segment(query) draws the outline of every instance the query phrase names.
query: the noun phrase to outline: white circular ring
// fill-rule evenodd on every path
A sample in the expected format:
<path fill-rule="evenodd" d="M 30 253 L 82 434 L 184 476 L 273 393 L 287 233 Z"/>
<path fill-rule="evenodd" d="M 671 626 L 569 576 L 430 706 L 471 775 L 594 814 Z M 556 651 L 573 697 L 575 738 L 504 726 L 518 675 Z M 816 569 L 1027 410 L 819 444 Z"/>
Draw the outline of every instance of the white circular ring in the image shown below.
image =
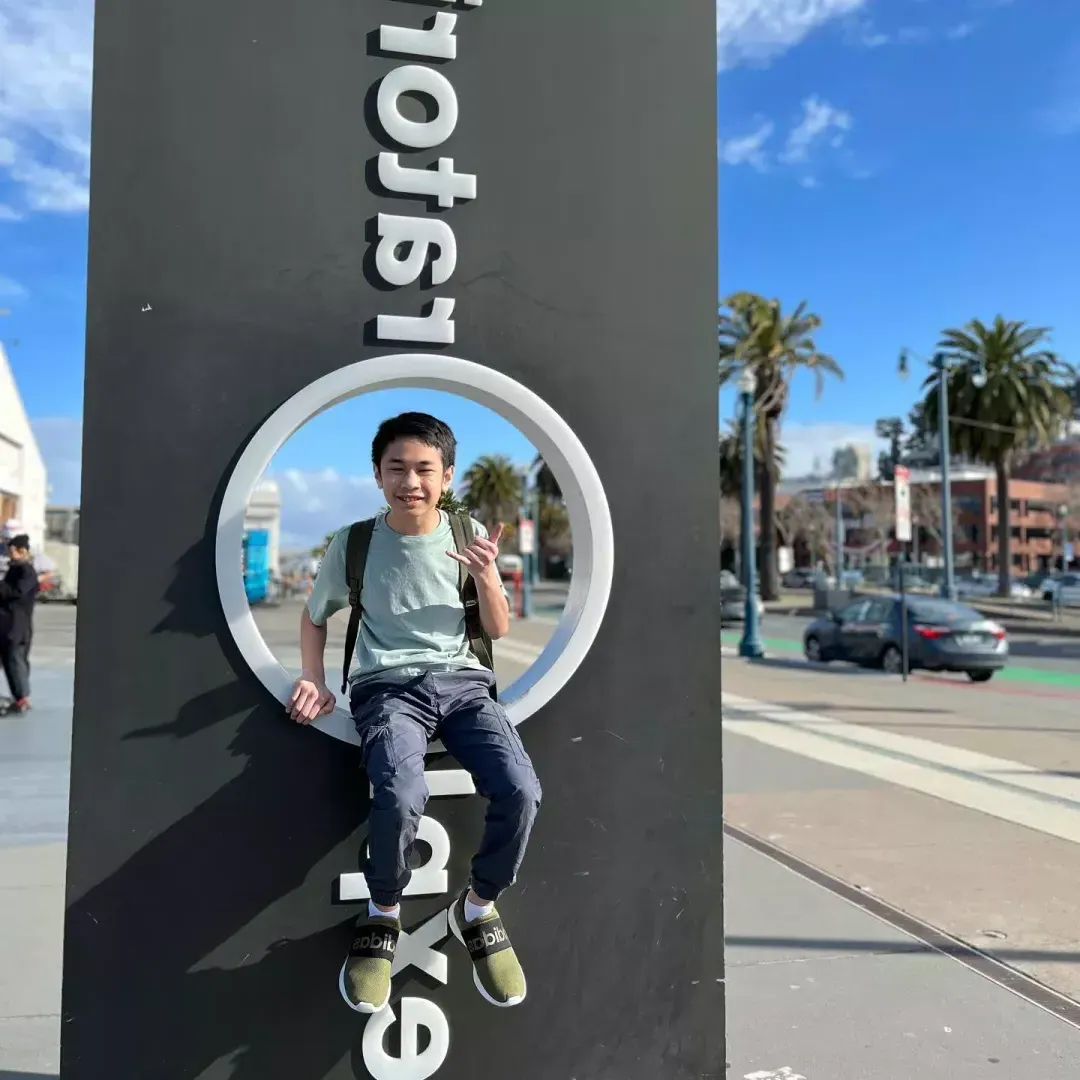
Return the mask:
<path fill-rule="evenodd" d="M 610 596 L 614 565 L 614 539 L 610 510 L 600 478 L 585 448 L 562 418 L 535 393 L 506 375 L 465 359 L 431 354 L 400 354 L 375 357 L 339 369 L 308 385 L 282 404 L 261 426 L 244 449 L 229 480 L 219 511 L 216 544 L 216 575 L 223 612 L 240 653 L 267 690 L 284 705 L 292 692 L 293 678 L 273 655 L 258 629 L 245 593 L 241 563 L 245 521 L 251 496 L 275 455 L 298 428 L 320 413 L 363 392 L 406 386 L 456 393 L 497 412 L 514 425 L 532 442 L 559 482 L 569 515 L 574 551 L 574 569 L 563 614 L 550 640 L 527 672 L 499 695 L 515 726 L 549 702 L 569 681 L 596 639 Z M 343 741 L 358 743 L 349 709 L 340 705 L 330 714 L 311 725 Z"/>

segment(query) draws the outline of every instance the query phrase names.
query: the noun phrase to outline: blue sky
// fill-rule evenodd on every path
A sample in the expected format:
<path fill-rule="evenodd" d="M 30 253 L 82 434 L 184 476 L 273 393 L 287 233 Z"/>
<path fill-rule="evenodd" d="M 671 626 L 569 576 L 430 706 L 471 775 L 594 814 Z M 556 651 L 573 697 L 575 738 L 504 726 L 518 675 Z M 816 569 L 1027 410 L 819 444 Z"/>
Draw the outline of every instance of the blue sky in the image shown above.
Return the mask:
<path fill-rule="evenodd" d="M 923 374 L 904 385 L 894 376 L 899 348 L 931 352 L 941 328 L 999 313 L 1054 328 L 1053 344 L 1067 359 L 1080 360 L 1080 310 L 1076 256 L 1080 243 L 1080 5 L 1073 0 L 836 0 L 735 2 L 720 3 L 732 22 L 721 25 L 720 124 L 720 265 L 722 292 L 749 289 L 781 298 L 787 306 L 805 298 L 824 321 L 817 343 L 841 363 L 847 376 L 815 402 L 813 379 L 797 382 L 785 435 L 795 466 L 809 464 L 816 451 L 827 462 L 831 443 L 850 437 L 869 442 L 875 418 L 907 411 Z M 725 394 L 721 409 L 730 415 L 732 404 Z"/>
<path fill-rule="evenodd" d="M 815 402 L 812 380 L 797 382 L 784 435 L 791 471 L 801 471 L 848 440 L 872 442 L 875 418 L 905 412 L 916 396 L 919 377 L 902 384 L 894 373 L 900 347 L 930 352 L 942 327 L 999 313 L 1054 328 L 1053 344 L 1067 359 L 1080 360 L 1080 309 L 1074 265 L 1080 245 L 1080 4 L 1075 0 L 717 0 L 721 292 L 752 288 L 793 306 L 804 297 L 824 321 L 818 345 L 838 358 L 847 375 Z M 0 0 L 0 311 L 0 330 L 50 469 L 54 502 L 75 502 L 78 495 L 92 3 L 88 0 Z M 335 477 L 369 477 L 366 448 L 355 436 L 412 395 L 385 395 L 332 412 L 288 445 L 275 467 L 308 487 L 309 503 L 329 504 Z M 480 452 L 503 452 L 520 461 L 530 449 L 505 423 L 466 403 L 438 398 L 438 406 L 462 436 L 462 461 Z M 731 395 L 721 395 L 722 415 L 732 412 Z"/>

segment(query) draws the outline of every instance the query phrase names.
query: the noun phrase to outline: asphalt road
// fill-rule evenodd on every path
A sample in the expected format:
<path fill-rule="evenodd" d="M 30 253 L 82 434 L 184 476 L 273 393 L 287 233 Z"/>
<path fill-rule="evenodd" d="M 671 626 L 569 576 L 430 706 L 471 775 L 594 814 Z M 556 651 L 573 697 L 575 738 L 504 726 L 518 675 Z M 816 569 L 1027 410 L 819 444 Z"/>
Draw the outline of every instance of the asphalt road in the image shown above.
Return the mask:
<path fill-rule="evenodd" d="M 1076 675 L 1080 686 L 1080 638 L 1057 637 L 1036 633 L 1014 633 L 1009 634 L 1011 668 L 1063 673 Z M 802 633 L 813 619 L 795 614 L 766 614 L 762 621 L 761 633 L 767 648 L 772 645 L 775 652 L 782 653 L 801 652 Z M 731 624 L 725 628 L 727 640 L 737 639 L 742 629 L 740 624 Z"/>

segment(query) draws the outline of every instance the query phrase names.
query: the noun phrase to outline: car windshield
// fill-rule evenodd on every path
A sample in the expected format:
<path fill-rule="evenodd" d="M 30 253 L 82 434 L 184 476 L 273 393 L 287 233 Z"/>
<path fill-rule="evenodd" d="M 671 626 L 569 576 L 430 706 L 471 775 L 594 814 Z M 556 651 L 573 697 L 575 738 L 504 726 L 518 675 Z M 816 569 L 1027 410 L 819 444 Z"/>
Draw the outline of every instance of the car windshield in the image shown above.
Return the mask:
<path fill-rule="evenodd" d="M 912 618 L 929 623 L 977 622 L 983 619 L 982 615 L 966 605 L 945 599 L 913 598 L 909 597 L 907 603 L 909 613 Z"/>

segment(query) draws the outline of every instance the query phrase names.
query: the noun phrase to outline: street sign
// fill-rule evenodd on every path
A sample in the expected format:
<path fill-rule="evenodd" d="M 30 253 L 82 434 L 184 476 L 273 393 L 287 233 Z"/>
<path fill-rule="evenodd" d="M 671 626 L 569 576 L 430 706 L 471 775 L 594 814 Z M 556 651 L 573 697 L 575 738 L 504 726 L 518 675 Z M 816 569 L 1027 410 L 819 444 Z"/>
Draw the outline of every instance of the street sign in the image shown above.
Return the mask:
<path fill-rule="evenodd" d="M 894 478 L 895 506 L 895 538 L 898 543 L 909 543 L 912 539 L 912 528 L 909 468 L 897 465 L 895 469 Z"/>
<path fill-rule="evenodd" d="M 518 524 L 518 541 L 519 553 L 522 555 L 532 555 L 535 551 L 535 529 L 533 521 L 525 518 L 520 518 Z"/>

